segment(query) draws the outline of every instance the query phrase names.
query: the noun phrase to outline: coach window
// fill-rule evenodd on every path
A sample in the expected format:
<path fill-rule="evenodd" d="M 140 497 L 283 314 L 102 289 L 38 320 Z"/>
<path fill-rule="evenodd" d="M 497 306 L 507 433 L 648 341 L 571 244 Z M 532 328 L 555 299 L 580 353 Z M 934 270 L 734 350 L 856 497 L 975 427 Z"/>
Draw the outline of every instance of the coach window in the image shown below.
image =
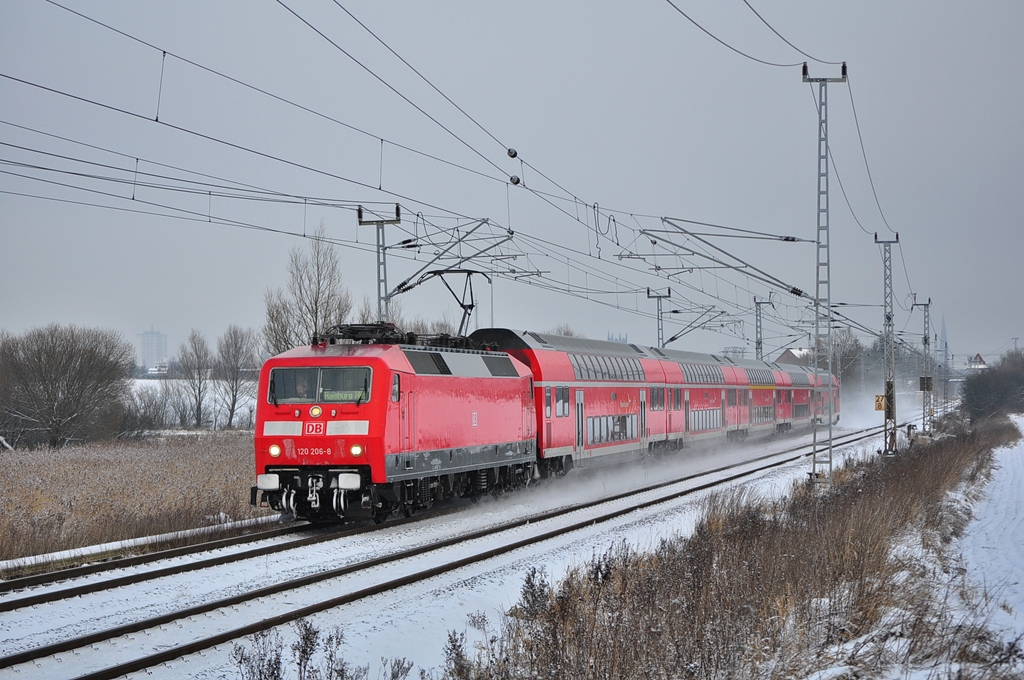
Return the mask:
<path fill-rule="evenodd" d="M 591 380 L 595 379 L 595 372 L 593 366 L 592 357 L 589 355 L 581 355 L 581 367 L 584 380 Z"/>
<path fill-rule="evenodd" d="M 398 402 L 400 399 L 400 374 L 393 374 L 392 388 L 391 399 L 394 402 Z"/>
<path fill-rule="evenodd" d="M 545 417 L 550 419 L 551 415 L 551 387 L 545 387 Z"/>

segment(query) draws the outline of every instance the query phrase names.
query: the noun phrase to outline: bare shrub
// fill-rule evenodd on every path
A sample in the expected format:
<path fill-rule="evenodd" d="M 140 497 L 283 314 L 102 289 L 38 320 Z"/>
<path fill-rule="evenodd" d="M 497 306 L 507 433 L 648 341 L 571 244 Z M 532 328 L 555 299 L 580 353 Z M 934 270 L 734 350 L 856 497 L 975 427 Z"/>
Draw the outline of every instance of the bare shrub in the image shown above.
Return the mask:
<path fill-rule="evenodd" d="M 968 377 L 961 388 L 961 393 L 964 409 L 972 418 L 984 418 L 1008 412 L 1024 412 L 1024 350 L 1014 349 L 1003 355 L 998 362 L 991 367 Z"/>
<path fill-rule="evenodd" d="M 231 433 L 205 433 L 141 441 L 105 442 L 53 450 L 18 451 L 18 455 L 0 456 L 0 477 L 13 481 L 5 487 L 5 502 L 11 511 L 0 514 L 0 561 L 221 523 L 228 519 L 239 520 L 266 514 L 248 505 L 254 467 L 251 435 Z"/>
<path fill-rule="evenodd" d="M 158 384 L 146 384 L 128 392 L 125 398 L 123 421 L 119 437 L 138 437 L 150 432 L 164 429 L 168 425 L 169 403 L 169 395 L 164 382 Z"/>
<path fill-rule="evenodd" d="M 343 630 L 337 626 L 324 636 L 319 629 L 306 619 L 299 619 L 291 625 L 297 639 L 290 645 L 291 657 L 298 680 L 366 680 L 369 676 L 369 665 L 358 666 L 345 661 L 342 652 L 344 637 Z M 250 637 L 249 648 L 236 642 L 233 648 L 232 658 L 244 680 L 274 680 L 284 677 L 286 670 L 283 663 L 283 643 L 276 629 L 257 633 Z M 381 665 L 384 676 L 387 680 L 406 680 L 414 665 L 403 657 L 387 658 L 382 656 Z"/>
<path fill-rule="evenodd" d="M 998 661 L 997 647 L 984 639 L 982 622 L 972 620 L 973 628 L 943 619 L 931 584 L 896 552 L 897 541 L 909 530 L 945 533 L 956 523 L 943 508 L 947 492 L 981 473 L 988 450 L 1018 435 L 1008 423 L 912 450 L 893 459 L 851 464 L 845 479 L 824 493 L 799 485 L 788 499 L 766 503 L 740 490 L 713 494 L 704 503 L 702 516 L 691 537 L 664 541 L 654 551 L 642 553 L 618 545 L 570 572 L 555 588 L 548 584 L 542 572 L 529 571 L 518 603 L 502 618 L 498 632 L 485 635 L 472 659 L 466 654 L 465 639 L 451 634 L 444 653 L 451 678 L 601 677 L 610 679 L 651 677 L 682 678 L 770 677 L 802 675 L 837 663 L 829 653 L 876 630 L 897 627 L 906 635 L 935 643 L 897 646 L 898 656 L 884 656 L 885 645 L 875 648 L 874 664 L 923 663 L 932 656 L 951 661 L 976 653 L 989 664 Z M 972 630 L 969 645 L 957 635 Z"/>
<path fill-rule="evenodd" d="M 232 652 L 232 659 L 238 668 L 243 680 L 280 680 L 284 677 L 282 653 L 283 645 L 279 634 L 275 628 L 267 631 L 260 631 L 251 636 L 251 649 L 235 643 Z"/>

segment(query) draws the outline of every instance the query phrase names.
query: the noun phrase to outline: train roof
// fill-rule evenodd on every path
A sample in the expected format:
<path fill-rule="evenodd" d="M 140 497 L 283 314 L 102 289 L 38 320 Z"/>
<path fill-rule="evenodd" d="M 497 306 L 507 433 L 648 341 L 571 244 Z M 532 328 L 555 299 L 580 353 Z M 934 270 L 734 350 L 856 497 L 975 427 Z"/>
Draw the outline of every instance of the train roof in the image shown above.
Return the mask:
<path fill-rule="evenodd" d="M 457 377 L 487 378 L 491 377 L 516 378 L 530 374 L 527 368 L 504 352 L 418 345 L 363 343 L 324 343 L 322 344 L 301 346 L 272 357 L 271 360 L 302 360 L 303 365 L 326 358 L 354 357 L 382 359 L 395 368 L 412 371 L 419 375 L 449 375 Z"/>
<path fill-rule="evenodd" d="M 476 342 L 495 349 L 514 350 L 548 350 L 575 353 L 593 354 L 675 361 L 684 364 L 707 364 L 784 372 L 793 375 L 814 373 L 813 369 L 807 367 L 744 359 L 736 359 L 722 355 L 707 354 L 671 349 L 664 349 L 627 343 L 537 333 L 533 331 L 515 331 L 507 329 L 480 329 L 469 336 Z M 824 375 L 828 371 L 820 370 L 819 374 Z"/>

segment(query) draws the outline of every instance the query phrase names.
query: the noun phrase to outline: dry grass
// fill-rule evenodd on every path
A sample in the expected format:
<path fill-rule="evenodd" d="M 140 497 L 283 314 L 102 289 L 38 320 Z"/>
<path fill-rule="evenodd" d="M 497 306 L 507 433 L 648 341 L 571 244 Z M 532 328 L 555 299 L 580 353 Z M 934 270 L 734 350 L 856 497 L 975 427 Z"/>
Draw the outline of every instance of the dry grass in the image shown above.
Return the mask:
<path fill-rule="evenodd" d="M 99 443 L 53 450 L 41 449 L 0 454 L 0 478 L 5 480 L 5 510 L 0 519 L 0 561 L 192 528 L 257 516 L 248 501 L 254 473 L 251 432 L 224 432 L 174 435 L 149 441 Z"/>
<path fill-rule="evenodd" d="M 455 678 L 700 678 L 804 676 L 815 670 L 846 665 L 853 677 L 870 676 L 893 664 L 930 664 L 936 660 L 979 660 L 977 675 L 959 668 L 962 677 L 1001 677 L 999 664 L 1019 660 L 1020 648 L 1002 646 L 984 632 L 983 617 L 960 620 L 919 564 L 897 551 L 909 531 L 920 532 L 924 543 L 940 546 L 967 521 L 963 514 L 949 511 L 948 492 L 977 480 L 989 469 L 991 449 L 1019 436 L 1010 423 L 987 423 L 976 431 L 915 448 L 895 458 L 850 465 L 843 481 L 824 494 L 797 487 L 789 499 L 773 503 L 759 502 L 741 492 L 712 496 L 692 537 L 664 542 L 652 553 L 637 553 L 621 546 L 577 569 L 555 587 L 534 571 L 524 585 L 521 599 L 472 656 L 458 648 L 449 656 L 448 674 Z"/>

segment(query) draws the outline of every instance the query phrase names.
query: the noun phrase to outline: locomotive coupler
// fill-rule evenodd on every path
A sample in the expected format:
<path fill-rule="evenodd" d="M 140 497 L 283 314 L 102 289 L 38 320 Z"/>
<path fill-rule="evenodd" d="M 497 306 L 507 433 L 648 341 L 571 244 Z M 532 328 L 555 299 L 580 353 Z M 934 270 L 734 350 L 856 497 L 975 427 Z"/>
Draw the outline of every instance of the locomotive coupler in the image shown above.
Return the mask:
<path fill-rule="evenodd" d="M 323 485 L 323 476 L 313 475 L 308 478 L 308 490 L 307 499 L 309 502 L 311 508 L 320 508 L 320 501 L 319 492 Z"/>

